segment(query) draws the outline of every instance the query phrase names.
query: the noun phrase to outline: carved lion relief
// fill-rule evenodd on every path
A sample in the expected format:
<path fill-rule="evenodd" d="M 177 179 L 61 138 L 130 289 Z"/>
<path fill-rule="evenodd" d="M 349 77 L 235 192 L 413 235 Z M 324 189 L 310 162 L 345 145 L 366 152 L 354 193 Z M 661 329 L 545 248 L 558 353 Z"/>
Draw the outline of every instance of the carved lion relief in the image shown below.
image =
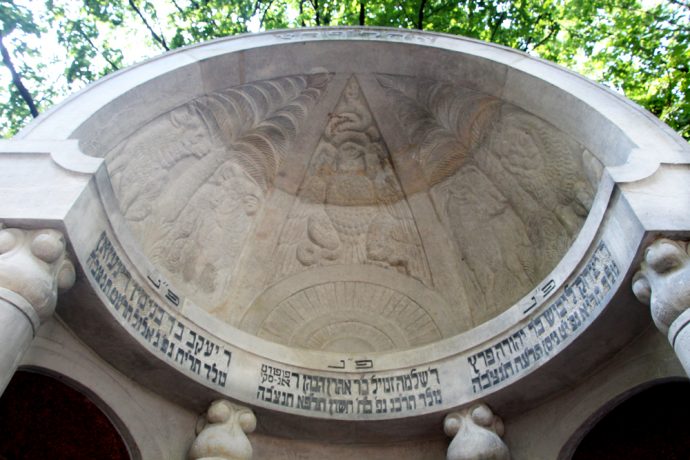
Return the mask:
<path fill-rule="evenodd" d="M 122 210 L 150 258 L 183 292 L 208 309 L 222 302 L 242 248 L 283 159 L 289 152 L 307 113 L 321 95 L 331 77 L 327 73 L 279 78 L 251 83 L 199 97 L 153 120 L 111 152 L 107 157 L 112 182 Z"/>
<path fill-rule="evenodd" d="M 593 198 L 593 186 L 586 177 L 583 161 L 591 156 L 584 148 L 544 121 L 496 98 L 450 83 L 384 75 L 380 75 L 377 80 L 398 108 L 397 117 L 411 144 L 416 146 L 413 155 L 427 181 L 437 213 L 453 240 L 462 263 L 460 277 L 467 288 L 470 300 L 478 306 L 473 315 L 477 322 L 489 319 L 516 301 L 549 273 L 563 256 L 583 224 Z"/>

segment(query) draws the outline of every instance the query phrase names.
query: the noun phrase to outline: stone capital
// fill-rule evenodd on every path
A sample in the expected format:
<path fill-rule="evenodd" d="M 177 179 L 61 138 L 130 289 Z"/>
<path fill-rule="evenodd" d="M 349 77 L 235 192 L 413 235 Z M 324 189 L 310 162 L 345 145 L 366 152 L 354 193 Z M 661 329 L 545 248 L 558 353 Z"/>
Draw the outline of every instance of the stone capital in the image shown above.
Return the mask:
<path fill-rule="evenodd" d="M 650 306 L 652 317 L 656 325 L 664 334 L 668 334 L 670 325 L 686 310 L 690 307 L 690 257 L 688 253 L 688 242 L 662 238 L 653 242 L 646 250 L 639 270 L 633 277 L 633 292 L 641 302 Z"/>
<path fill-rule="evenodd" d="M 447 460 L 509 460 L 510 456 L 508 448 L 501 438 L 504 433 L 504 426 L 502 421 L 485 403 L 478 403 L 460 411 L 449 413 L 444 420 L 444 430 L 447 435 L 453 437 L 447 452 Z"/>
<path fill-rule="evenodd" d="M 197 436 L 189 450 L 189 460 L 251 460 L 253 453 L 252 447 L 246 434 L 254 431 L 257 421 L 255 416 L 251 410 L 245 407 L 234 404 L 226 400 L 216 400 L 210 406 L 208 410 L 200 419 L 197 425 Z"/>
<path fill-rule="evenodd" d="M 75 269 L 67 254 L 64 236 L 59 231 L 51 229 L 30 229 L 4 228 L 0 227 L 0 298 L 23 312 L 29 319 L 35 332 L 40 323 L 52 315 L 56 306 L 58 291 L 70 288 L 75 283 Z"/>

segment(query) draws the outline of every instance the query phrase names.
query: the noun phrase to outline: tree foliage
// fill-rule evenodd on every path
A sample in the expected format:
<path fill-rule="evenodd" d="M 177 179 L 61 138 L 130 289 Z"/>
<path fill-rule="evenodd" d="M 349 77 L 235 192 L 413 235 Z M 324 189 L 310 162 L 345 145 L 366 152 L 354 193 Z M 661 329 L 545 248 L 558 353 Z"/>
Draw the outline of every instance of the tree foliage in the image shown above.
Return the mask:
<path fill-rule="evenodd" d="M 311 26 L 356 25 L 399 27 L 463 35 L 512 47 L 568 66 L 615 89 L 645 107 L 690 140 L 690 0 L 485 0 L 226 0 L 31 0 L 44 6 L 40 17 L 27 7 L 29 0 L 0 0 L 0 51 L 6 50 L 5 67 L 15 69 L 5 88 L 0 88 L 0 129 L 4 136 L 12 135 L 32 117 L 31 103 L 38 112 L 71 91 L 143 57 L 205 40 L 252 31 Z M 41 60 L 42 40 L 46 33 L 53 33 L 65 57 L 54 63 Z M 130 57 L 134 35 L 145 38 L 134 45 L 147 49 L 146 55 Z M 46 76 L 46 69 L 57 66 L 59 75 Z"/>

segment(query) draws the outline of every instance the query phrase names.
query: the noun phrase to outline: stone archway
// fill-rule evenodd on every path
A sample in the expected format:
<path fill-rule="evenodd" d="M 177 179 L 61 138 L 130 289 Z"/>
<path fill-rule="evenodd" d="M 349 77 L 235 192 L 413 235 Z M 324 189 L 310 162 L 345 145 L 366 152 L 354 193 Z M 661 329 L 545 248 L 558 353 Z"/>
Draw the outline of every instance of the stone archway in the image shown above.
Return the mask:
<path fill-rule="evenodd" d="M 572 456 L 561 455 L 561 458 L 569 458 L 573 460 L 605 459 L 612 460 L 622 459 L 629 460 L 654 458 L 675 459 L 690 458 L 690 440 L 687 436 L 690 422 L 687 417 L 687 408 L 690 403 L 690 382 L 686 380 L 658 381 L 651 386 L 645 385 L 639 387 L 607 404 L 600 413 L 593 415 L 585 425 L 589 429 L 582 435 L 575 435 L 580 440 L 573 439 L 572 445 L 577 443 Z"/>
<path fill-rule="evenodd" d="M 95 459 L 110 460 L 128 460 L 139 457 L 130 452 L 122 436 L 118 431 L 111 420 L 90 397 L 77 390 L 64 379 L 26 370 L 21 370 L 15 374 L 0 400 L 0 460 L 25 460 L 49 458 L 57 460 Z"/>

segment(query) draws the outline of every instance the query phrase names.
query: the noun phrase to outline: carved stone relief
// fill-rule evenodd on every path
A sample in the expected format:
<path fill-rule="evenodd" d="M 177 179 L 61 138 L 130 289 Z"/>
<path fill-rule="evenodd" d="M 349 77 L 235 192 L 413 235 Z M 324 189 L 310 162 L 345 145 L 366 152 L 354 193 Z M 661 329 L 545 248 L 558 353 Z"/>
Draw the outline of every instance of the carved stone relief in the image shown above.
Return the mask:
<path fill-rule="evenodd" d="M 453 437 L 447 452 L 447 460 L 510 460 L 509 450 L 501 438 L 505 432 L 502 420 L 494 414 L 486 404 L 481 403 L 459 412 L 454 412 L 447 415 L 444 421 L 444 429 L 446 434 Z"/>
<path fill-rule="evenodd" d="M 197 436 L 189 450 L 189 460 L 250 460 L 253 455 L 253 449 L 246 434 L 254 431 L 257 421 L 255 416 L 251 410 L 245 407 L 234 404 L 226 400 L 217 400 L 211 404 L 206 414 L 200 418 L 197 428 Z"/>
<path fill-rule="evenodd" d="M 324 133 L 311 160 L 307 173 L 299 189 L 297 198 L 283 228 L 276 252 L 277 265 L 274 276 L 274 281 L 308 269 L 334 264 L 345 265 L 370 264 L 393 270 L 421 281 L 427 286 L 431 285 L 430 275 L 420 236 L 392 165 L 388 151 L 357 81 L 353 75 L 348 82 L 340 100 L 330 116 Z"/>
<path fill-rule="evenodd" d="M 440 219 L 451 234 L 463 265 L 459 276 L 467 287 L 470 299 L 477 307 L 473 313 L 476 323 L 491 318 L 524 295 L 557 264 L 582 226 L 593 198 L 593 187 L 585 174 L 584 160 L 591 161 L 591 155 L 546 122 L 495 98 L 448 83 L 382 75 L 377 80 L 399 108 L 397 116 L 412 145 L 416 145 L 413 155 L 425 177 Z"/>
<path fill-rule="evenodd" d="M 295 293 L 279 303 L 270 313 L 257 332 L 260 337 L 300 348 L 346 352 L 384 351 L 407 348 L 439 340 L 443 336 L 432 315 L 412 299 L 388 287 L 366 282 L 345 282 L 339 281 L 315 285 Z"/>
<path fill-rule="evenodd" d="M 383 351 L 419 346 L 462 332 L 501 313 L 545 278 L 561 259 L 585 220 L 599 175 L 594 157 L 551 125 L 503 101 L 458 84 L 389 75 L 361 76 L 324 73 L 253 82 L 200 97 L 155 119 L 108 154 L 108 166 L 122 210 L 150 259 L 184 296 L 221 319 L 266 339 L 295 347 L 337 351 Z M 427 257 L 428 250 L 449 254 L 450 264 Z M 399 151 L 391 152 L 382 131 L 393 137 Z M 346 272 L 371 274 L 374 278 L 341 276 Z M 424 205 L 424 227 L 414 220 Z M 379 105 L 385 98 L 391 106 L 385 114 Z M 406 285 L 426 294 L 412 296 Z M 266 301 L 269 290 L 282 292 Z M 309 140 L 300 137 L 308 125 Z"/>
<path fill-rule="evenodd" d="M 633 290 L 637 298 L 642 302 L 650 306 L 653 320 L 661 332 L 668 334 L 670 325 L 686 310 L 690 307 L 690 262 L 689 247 L 687 241 L 675 241 L 663 238 L 657 240 L 646 249 L 644 259 L 638 272 L 633 277 Z"/>
<path fill-rule="evenodd" d="M 283 158 L 288 154 L 308 111 L 319 98 L 331 77 L 327 74 L 315 74 L 255 82 L 200 97 L 157 118 L 119 146 L 107 156 L 110 174 L 122 210 L 150 258 L 180 290 L 209 311 L 223 300 L 239 255 Z"/>
<path fill-rule="evenodd" d="M 32 230 L 5 228 L 0 223 L 0 287 L 20 296 L 29 303 L 33 313 L 41 322 L 52 315 L 57 303 L 58 290 L 68 289 L 75 283 L 75 269 L 67 254 L 65 238 L 60 232 L 52 229 Z"/>

